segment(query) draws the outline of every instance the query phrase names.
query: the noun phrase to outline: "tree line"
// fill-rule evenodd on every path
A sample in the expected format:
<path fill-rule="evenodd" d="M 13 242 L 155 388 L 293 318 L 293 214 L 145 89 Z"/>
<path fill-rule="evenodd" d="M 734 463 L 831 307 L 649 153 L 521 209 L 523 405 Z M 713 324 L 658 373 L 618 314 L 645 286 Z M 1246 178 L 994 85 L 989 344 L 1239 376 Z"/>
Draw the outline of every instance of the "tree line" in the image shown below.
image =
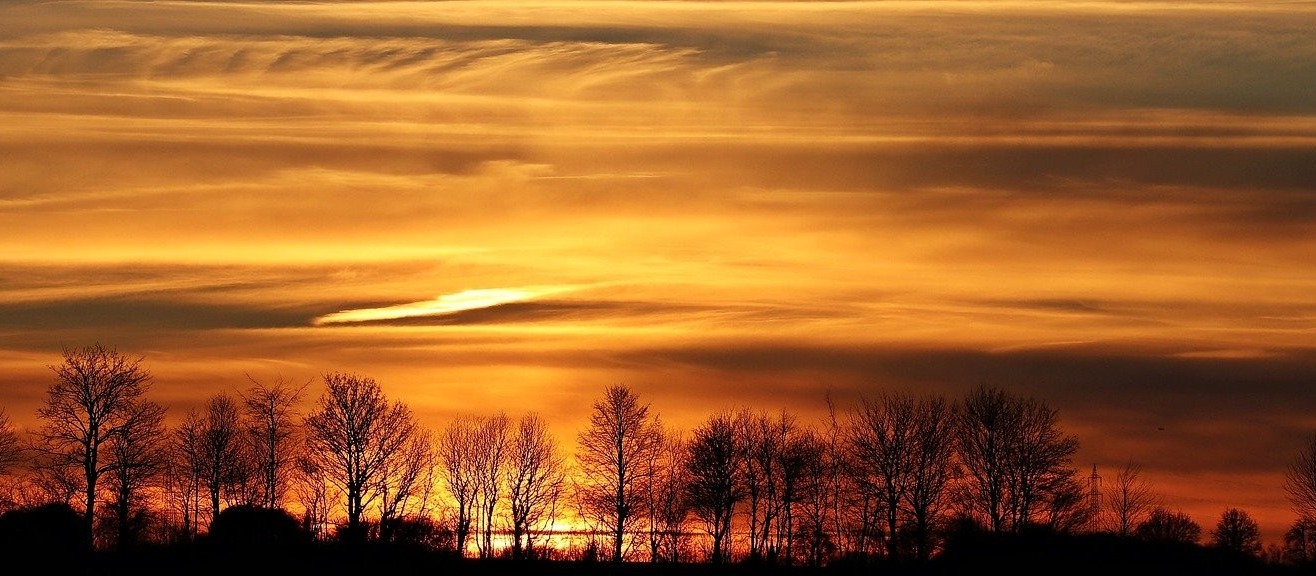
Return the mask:
<path fill-rule="evenodd" d="M 922 564 L 949 553 L 955 534 L 1103 534 L 1161 543 L 1201 544 L 1291 566 L 1316 564 L 1316 438 L 1290 465 L 1284 486 L 1298 518 L 1281 542 L 1263 548 L 1257 523 L 1243 510 L 1229 507 L 1208 534 L 1189 516 L 1166 506 L 1132 461 L 1099 491 L 1073 461 L 1080 440 L 1062 430 L 1058 412 L 1040 400 L 981 384 L 958 398 L 894 391 L 878 393 L 843 411 L 827 397 L 827 419 L 807 423 L 786 409 L 772 412 L 745 407 L 714 412 L 690 430 L 673 428 L 629 385 L 608 385 L 590 407 L 589 418 L 568 455 L 541 414 L 465 413 L 438 429 L 427 428 L 404 402 L 388 397 L 372 377 L 346 372 L 326 372 L 307 411 L 299 411 L 313 382 L 256 381 L 237 392 L 219 392 L 169 426 L 166 407 L 150 399 L 151 376 L 141 360 L 98 345 L 63 350 L 32 430 L 16 431 L 0 408 L 0 520 L 56 503 L 79 514 L 78 546 L 91 551 L 202 541 L 216 531 L 226 510 L 274 510 L 314 541 L 405 544 L 462 557 L 761 564 L 817 567 L 840 563 Z"/>

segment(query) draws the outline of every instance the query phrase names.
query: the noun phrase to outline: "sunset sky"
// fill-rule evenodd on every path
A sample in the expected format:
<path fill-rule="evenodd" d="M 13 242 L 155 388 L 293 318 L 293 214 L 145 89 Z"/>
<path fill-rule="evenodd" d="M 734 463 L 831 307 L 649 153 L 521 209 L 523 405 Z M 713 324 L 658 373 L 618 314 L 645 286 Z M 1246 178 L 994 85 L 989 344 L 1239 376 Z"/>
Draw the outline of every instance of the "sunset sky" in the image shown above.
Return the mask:
<path fill-rule="evenodd" d="M 564 447 L 572 447 L 593 402 L 609 384 L 630 384 L 669 424 L 688 428 L 721 408 L 787 409 L 820 423 L 829 391 L 842 409 L 887 389 L 960 395 L 981 383 L 1044 400 L 1082 444 L 1075 465 L 1112 479 L 1126 460 L 1139 462 L 1158 493 L 1209 531 L 1227 506 L 1249 511 L 1272 543 L 1295 518 L 1281 488 L 1283 470 L 1316 430 L 1316 3 L 1272 0 L 1229 2 L 1047 1 L 707 2 L 703 1 L 189 2 L 0 0 L 0 403 L 18 426 L 31 426 L 63 348 L 101 343 L 142 359 L 153 376 L 152 396 L 178 417 L 216 392 L 242 390 L 253 379 L 309 381 L 330 370 L 368 375 L 437 430 L 458 414 L 541 411 Z"/>

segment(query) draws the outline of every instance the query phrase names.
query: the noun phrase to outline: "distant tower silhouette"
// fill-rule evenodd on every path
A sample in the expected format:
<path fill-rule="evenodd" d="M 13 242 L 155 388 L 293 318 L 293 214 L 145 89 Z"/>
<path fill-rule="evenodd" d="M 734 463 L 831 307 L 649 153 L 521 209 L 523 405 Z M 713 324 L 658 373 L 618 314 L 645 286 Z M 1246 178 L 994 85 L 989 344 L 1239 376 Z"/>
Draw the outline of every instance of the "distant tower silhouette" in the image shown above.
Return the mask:
<path fill-rule="evenodd" d="M 1101 478 L 1097 471 L 1097 466 L 1094 464 L 1092 468 L 1092 472 L 1088 479 L 1089 489 L 1088 499 L 1089 513 L 1088 523 L 1090 532 L 1097 532 L 1100 528 L 1101 496 L 1100 491 L 1100 486 Z"/>

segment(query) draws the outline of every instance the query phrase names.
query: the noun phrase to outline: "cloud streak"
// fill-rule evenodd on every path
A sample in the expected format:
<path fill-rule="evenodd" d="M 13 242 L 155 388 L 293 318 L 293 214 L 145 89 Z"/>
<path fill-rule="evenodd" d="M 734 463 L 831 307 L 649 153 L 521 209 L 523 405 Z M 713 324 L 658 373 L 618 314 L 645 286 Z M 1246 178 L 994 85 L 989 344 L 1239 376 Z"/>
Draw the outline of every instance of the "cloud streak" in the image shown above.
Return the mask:
<path fill-rule="evenodd" d="M 312 323 L 316 325 L 385 321 L 421 317 L 443 316 L 459 312 L 493 307 L 532 299 L 569 290 L 571 287 L 519 287 L 517 288 L 492 288 L 470 289 L 454 293 L 441 295 L 431 300 L 374 308 L 343 310 L 315 318 Z"/>

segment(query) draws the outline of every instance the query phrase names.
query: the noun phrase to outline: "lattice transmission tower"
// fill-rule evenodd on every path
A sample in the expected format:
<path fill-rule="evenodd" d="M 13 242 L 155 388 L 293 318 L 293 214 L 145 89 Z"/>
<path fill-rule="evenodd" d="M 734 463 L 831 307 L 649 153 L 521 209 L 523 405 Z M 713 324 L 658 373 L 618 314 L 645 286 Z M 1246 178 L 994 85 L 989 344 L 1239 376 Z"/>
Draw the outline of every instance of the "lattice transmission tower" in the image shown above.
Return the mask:
<path fill-rule="evenodd" d="M 1091 474 L 1088 479 L 1088 503 L 1089 509 L 1088 524 L 1089 532 L 1094 533 L 1100 531 L 1101 503 L 1101 492 L 1100 490 L 1101 478 L 1097 471 L 1097 467 L 1094 463 Z"/>

